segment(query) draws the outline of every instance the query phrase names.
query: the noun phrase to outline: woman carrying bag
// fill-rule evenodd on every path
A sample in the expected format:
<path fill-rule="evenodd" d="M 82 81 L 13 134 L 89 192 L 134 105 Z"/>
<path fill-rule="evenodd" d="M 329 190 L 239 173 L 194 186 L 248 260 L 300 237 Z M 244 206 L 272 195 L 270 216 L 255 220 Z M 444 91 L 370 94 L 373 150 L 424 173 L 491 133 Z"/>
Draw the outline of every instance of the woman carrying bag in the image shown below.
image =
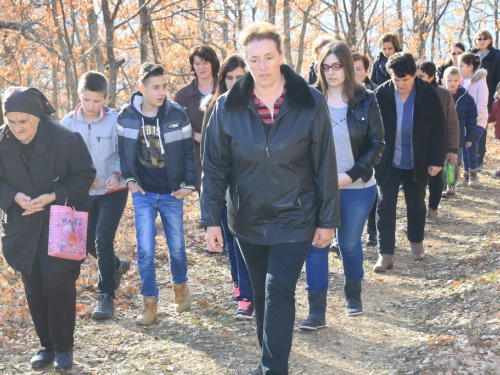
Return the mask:
<path fill-rule="evenodd" d="M 19 87 L 9 87 L 4 97 L 3 107 L 6 123 L 0 129 L 0 207 L 2 211 L 2 249 L 4 257 L 10 266 L 21 273 L 29 308 L 42 348 L 31 360 L 31 366 L 36 369 L 48 366 L 53 362 L 56 372 L 70 369 L 73 363 L 76 293 L 75 283 L 79 276 L 81 262 L 48 256 L 50 205 L 72 206 L 79 211 L 87 211 L 88 193 L 96 174 L 89 152 L 81 136 L 66 129 L 52 119 L 52 115 L 55 111 L 43 94 L 35 88 Z"/>

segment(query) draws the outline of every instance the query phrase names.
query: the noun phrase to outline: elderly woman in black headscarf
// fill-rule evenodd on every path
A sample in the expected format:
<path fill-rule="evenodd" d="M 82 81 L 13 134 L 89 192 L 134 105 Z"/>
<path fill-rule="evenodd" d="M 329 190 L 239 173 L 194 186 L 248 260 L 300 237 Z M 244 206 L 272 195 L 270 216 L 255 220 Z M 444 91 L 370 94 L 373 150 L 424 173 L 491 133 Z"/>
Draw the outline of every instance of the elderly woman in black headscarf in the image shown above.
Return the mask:
<path fill-rule="evenodd" d="M 30 361 L 33 368 L 45 367 L 54 362 L 55 371 L 63 371 L 71 368 L 73 361 L 76 295 L 76 281 L 79 276 L 81 262 L 48 256 L 49 217 L 51 204 L 72 206 L 79 211 L 87 211 L 88 192 L 95 178 L 95 172 L 90 154 L 80 134 L 71 132 L 53 120 L 52 115 L 55 111 L 45 96 L 38 89 L 25 87 L 8 87 L 3 99 L 3 110 L 6 123 L 0 129 L 0 207 L 2 211 L 2 249 L 4 257 L 10 266 L 21 273 L 29 308 L 42 348 Z"/>

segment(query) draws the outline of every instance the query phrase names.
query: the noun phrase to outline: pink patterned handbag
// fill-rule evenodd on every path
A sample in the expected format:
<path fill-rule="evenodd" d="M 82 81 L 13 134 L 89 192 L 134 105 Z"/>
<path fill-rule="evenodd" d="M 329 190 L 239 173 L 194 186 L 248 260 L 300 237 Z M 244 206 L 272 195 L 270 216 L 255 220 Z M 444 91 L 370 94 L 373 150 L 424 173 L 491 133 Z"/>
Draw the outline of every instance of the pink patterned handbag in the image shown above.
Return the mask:
<path fill-rule="evenodd" d="M 71 207 L 56 205 L 51 205 L 50 210 L 49 235 L 48 255 L 55 257 L 73 260 L 83 260 L 86 256 L 87 227 L 88 225 L 88 212 L 80 212 Z"/>

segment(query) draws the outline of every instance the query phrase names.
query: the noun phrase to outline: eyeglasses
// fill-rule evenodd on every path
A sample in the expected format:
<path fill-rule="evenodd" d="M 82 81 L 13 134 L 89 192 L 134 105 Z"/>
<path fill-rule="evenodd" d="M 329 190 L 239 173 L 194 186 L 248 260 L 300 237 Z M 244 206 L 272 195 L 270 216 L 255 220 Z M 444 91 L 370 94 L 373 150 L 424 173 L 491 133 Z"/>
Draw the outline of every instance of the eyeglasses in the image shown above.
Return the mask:
<path fill-rule="evenodd" d="M 460 55 L 463 53 L 458 53 L 452 52 L 451 55 L 455 56 Z"/>
<path fill-rule="evenodd" d="M 330 70 L 331 69 L 335 71 L 338 71 L 342 69 L 343 67 L 344 66 L 340 63 L 335 63 L 331 65 L 322 64 L 321 66 L 321 70 L 324 72 L 328 73 Z"/>
<path fill-rule="evenodd" d="M 478 36 L 477 41 L 486 41 L 490 39 L 486 37 L 485 37 L 479 37 Z"/>

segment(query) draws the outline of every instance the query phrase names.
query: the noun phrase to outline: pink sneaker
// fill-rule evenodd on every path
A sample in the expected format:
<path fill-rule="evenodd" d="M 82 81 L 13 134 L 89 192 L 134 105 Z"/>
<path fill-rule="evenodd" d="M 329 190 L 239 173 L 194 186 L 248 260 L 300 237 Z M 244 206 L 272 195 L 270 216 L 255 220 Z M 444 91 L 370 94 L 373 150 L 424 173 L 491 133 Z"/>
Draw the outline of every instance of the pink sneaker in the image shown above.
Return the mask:
<path fill-rule="evenodd" d="M 252 302 L 247 300 L 245 297 L 243 300 L 238 302 L 238 309 L 235 315 L 235 319 L 252 319 L 254 315 L 254 307 Z"/>
<path fill-rule="evenodd" d="M 233 284 L 233 294 L 231 298 L 231 303 L 234 304 L 238 304 L 238 298 L 240 295 L 239 288 L 237 284 Z"/>

